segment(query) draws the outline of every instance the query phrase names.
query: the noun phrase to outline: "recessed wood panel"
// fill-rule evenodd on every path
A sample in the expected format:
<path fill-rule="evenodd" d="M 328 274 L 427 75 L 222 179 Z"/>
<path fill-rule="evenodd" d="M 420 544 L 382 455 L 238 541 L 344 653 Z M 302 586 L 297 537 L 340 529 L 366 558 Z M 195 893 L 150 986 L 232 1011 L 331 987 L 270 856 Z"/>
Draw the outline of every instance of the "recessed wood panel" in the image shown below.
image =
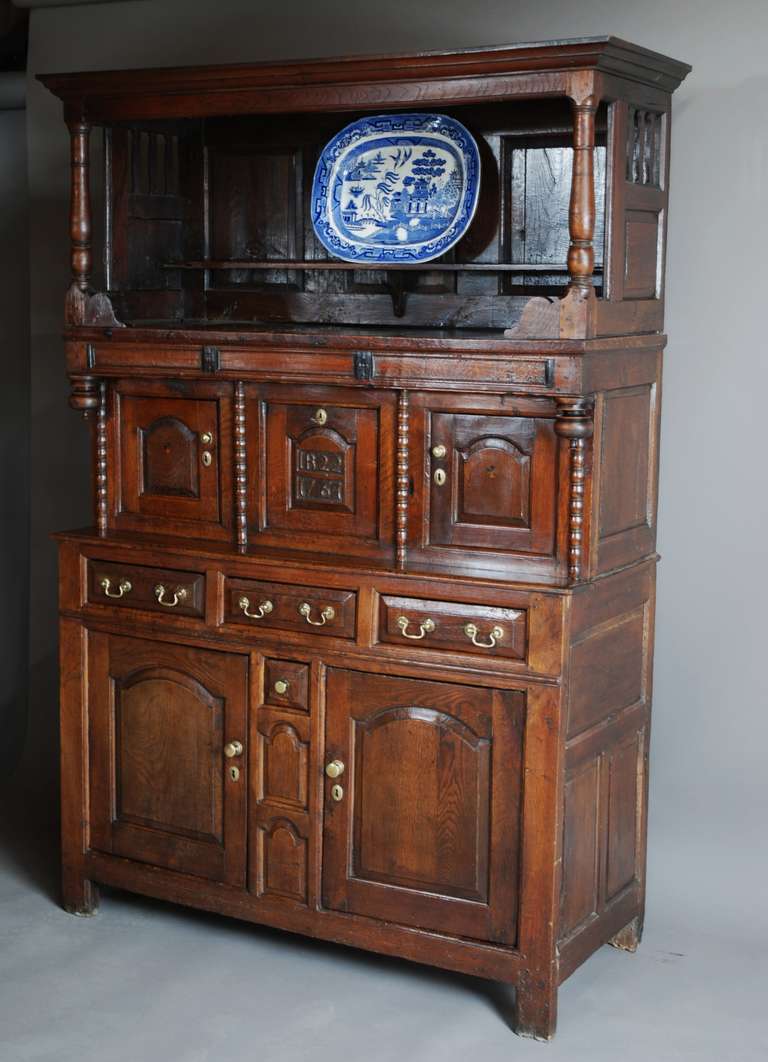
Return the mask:
<path fill-rule="evenodd" d="M 657 211 L 627 210 L 625 217 L 625 246 L 624 297 L 628 299 L 646 299 L 658 297 L 658 276 L 659 234 L 660 216 Z"/>
<path fill-rule="evenodd" d="M 305 810 L 308 802 L 308 767 L 309 745 L 300 732 L 306 729 L 306 720 L 295 721 L 261 709 L 259 715 L 261 802 Z"/>
<path fill-rule="evenodd" d="M 255 894 L 260 897 L 270 897 L 302 903 L 307 903 L 307 842 L 290 820 L 283 818 L 276 818 L 257 825 L 256 835 Z"/>
<path fill-rule="evenodd" d="M 606 897 L 608 901 L 635 879 L 637 866 L 638 814 L 643 782 L 642 773 L 643 759 L 642 732 L 632 736 L 631 740 L 615 749 L 610 756 L 608 766 L 608 816 L 606 882 Z"/>
<path fill-rule="evenodd" d="M 598 909 L 598 836 L 599 789 L 600 769 L 599 759 L 595 759 L 584 769 L 567 779 L 565 787 L 564 839 L 563 844 L 563 877 L 560 937 L 565 937 Z"/>
<path fill-rule="evenodd" d="M 572 736 L 643 698 L 645 693 L 645 664 L 646 650 L 645 609 L 640 609 L 629 615 L 621 618 L 606 628 L 600 628 L 573 647 L 571 654 L 571 675 L 568 720 L 568 735 Z"/>
<path fill-rule="evenodd" d="M 116 770 L 116 819 L 221 843 L 223 827 L 221 771 L 197 772 L 197 764 L 212 763 L 219 752 L 217 737 L 223 730 L 222 702 L 189 676 L 171 669 L 150 668 L 115 684 Z"/>
<path fill-rule="evenodd" d="M 651 424 L 651 388 L 606 395 L 603 408 L 600 485 L 599 537 L 603 539 L 638 526 L 649 525 L 651 475 L 650 464 Z"/>

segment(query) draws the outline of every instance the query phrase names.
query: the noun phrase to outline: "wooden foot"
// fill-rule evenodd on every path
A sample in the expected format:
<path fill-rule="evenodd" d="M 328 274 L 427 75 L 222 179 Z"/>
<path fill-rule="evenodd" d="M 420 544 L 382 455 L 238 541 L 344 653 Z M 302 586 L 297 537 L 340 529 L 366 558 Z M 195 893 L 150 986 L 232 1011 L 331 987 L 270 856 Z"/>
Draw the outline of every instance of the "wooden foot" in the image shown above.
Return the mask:
<path fill-rule="evenodd" d="M 641 917 L 637 916 L 613 937 L 607 942 L 612 946 L 619 949 L 634 953 L 636 950 L 642 938 L 643 924 Z"/>
<path fill-rule="evenodd" d="M 514 1029 L 517 1035 L 542 1041 L 552 1040 L 555 1034 L 557 1014 L 557 988 L 549 988 L 541 984 L 530 983 L 518 987 L 516 993 L 516 1005 Z"/>
<path fill-rule="evenodd" d="M 97 887 L 91 880 L 80 878 L 63 882 L 62 899 L 62 906 L 69 913 L 81 917 L 91 917 L 97 913 L 99 904 L 99 893 Z"/>

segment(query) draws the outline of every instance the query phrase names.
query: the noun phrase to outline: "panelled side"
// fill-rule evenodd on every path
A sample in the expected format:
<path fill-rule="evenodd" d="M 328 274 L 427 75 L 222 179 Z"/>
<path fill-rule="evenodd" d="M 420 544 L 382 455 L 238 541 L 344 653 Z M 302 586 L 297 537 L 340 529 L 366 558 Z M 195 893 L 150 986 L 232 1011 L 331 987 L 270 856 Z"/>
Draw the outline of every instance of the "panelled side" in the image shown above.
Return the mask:
<path fill-rule="evenodd" d="M 635 944 L 642 924 L 644 897 L 648 745 L 650 718 L 654 607 L 655 560 L 603 578 L 574 595 L 568 675 L 562 882 L 559 939 L 562 978 L 566 976 L 600 945 L 614 937 L 634 920 Z"/>

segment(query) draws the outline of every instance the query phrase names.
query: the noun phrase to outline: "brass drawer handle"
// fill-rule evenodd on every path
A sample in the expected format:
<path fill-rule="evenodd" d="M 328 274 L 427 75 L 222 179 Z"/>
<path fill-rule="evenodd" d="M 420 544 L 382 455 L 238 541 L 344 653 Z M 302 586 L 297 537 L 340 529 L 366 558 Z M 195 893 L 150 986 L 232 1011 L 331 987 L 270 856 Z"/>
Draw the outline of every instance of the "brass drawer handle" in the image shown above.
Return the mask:
<path fill-rule="evenodd" d="M 323 607 L 321 611 L 319 620 L 313 620 L 311 617 L 311 606 L 307 601 L 299 605 L 298 610 L 299 614 L 305 619 L 308 624 L 315 626 L 323 626 L 329 621 L 335 619 L 335 611 L 333 607 L 329 605 Z"/>
<path fill-rule="evenodd" d="M 276 694 L 283 696 L 288 692 L 290 684 L 288 680 L 280 678 L 274 682 L 273 688 Z"/>
<path fill-rule="evenodd" d="M 130 581 L 126 579 L 121 579 L 118 585 L 118 592 L 111 592 L 111 580 L 107 577 L 103 577 L 99 584 L 107 597 L 117 599 L 121 598 L 129 593 L 132 589 L 132 585 Z"/>
<path fill-rule="evenodd" d="M 238 607 L 247 617 L 255 619 L 260 619 L 272 612 L 274 607 L 272 602 L 268 599 L 261 602 L 257 607 L 255 612 L 248 611 L 251 603 L 247 596 L 241 596 L 238 601 Z"/>
<path fill-rule="evenodd" d="M 419 634 L 408 633 L 407 629 L 410 621 L 406 616 L 402 615 L 397 618 L 397 625 L 404 637 L 414 640 L 418 640 L 424 638 L 426 634 L 433 632 L 436 626 L 434 621 L 428 617 L 419 624 Z"/>
<path fill-rule="evenodd" d="M 464 631 L 466 635 L 476 647 L 489 648 L 495 647 L 496 643 L 504 637 L 504 629 L 499 626 L 493 626 L 488 636 L 489 640 L 485 642 L 478 640 L 478 627 L 473 623 L 467 623 L 464 627 Z"/>
<path fill-rule="evenodd" d="M 165 607 L 173 608 L 182 603 L 188 598 L 188 589 L 182 586 L 177 587 L 173 594 L 173 600 L 164 600 L 167 589 L 164 584 L 159 583 L 154 588 L 154 594 L 159 604 Z"/>

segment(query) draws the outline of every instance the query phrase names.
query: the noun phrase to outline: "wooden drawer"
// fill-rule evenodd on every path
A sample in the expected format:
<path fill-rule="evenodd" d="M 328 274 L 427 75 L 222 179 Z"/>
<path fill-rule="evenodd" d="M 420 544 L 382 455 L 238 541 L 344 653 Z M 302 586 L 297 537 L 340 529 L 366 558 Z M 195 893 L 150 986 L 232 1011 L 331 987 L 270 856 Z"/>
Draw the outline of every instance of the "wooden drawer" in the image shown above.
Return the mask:
<path fill-rule="evenodd" d="M 147 567 L 88 559 L 87 600 L 89 604 L 110 605 L 202 618 L 204 614 L 205 596 L 205 578 L 203 574 L 160 568 Z"/>
<path fill-rule="evenodd" d="M 402 646 L 407 644 L 426 649 L 474 653 L 522 661 L 526 659 L 528 635 L 528 608 L 516 609 L 382 595 L 380 599 L 379 641 Z"/>
<path fill-rule="evenodd" d="M 356 593 L 352 591 L 240 579 L 227 579 L 225 597 L 225 622 L 249 626 L 255 629 L 279 629 L 352 639 L 355 635 L 356 607 Z"/>
<path fill-rule="evenodd" d="M 303 710 L 307 710 L 309 705 L 309 668 L 307 664 L 268 658 L 265 662 L 264 675 L 264 700 L 266 704 Z"/>

